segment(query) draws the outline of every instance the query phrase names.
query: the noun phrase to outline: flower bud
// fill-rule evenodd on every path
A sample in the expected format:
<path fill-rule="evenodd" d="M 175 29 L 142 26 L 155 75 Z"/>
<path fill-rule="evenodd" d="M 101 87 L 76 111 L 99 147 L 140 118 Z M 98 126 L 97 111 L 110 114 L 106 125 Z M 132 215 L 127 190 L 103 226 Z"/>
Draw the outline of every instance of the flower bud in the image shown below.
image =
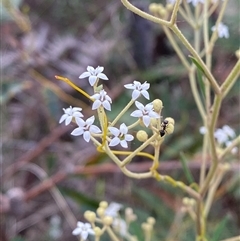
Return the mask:
<path fill-rule="evenodd" d="M 84 214 L 85 219 L 91 223 L 95 222 L 96 218 L 96 214 L 94 212 L 90 211 L 86 211 Z"/>
<path fill-rule="evenodd" d="M 170 123 L 169 123 L 166 128 L 166 133 L 168 134 L 172 134 L 174 130 L 174 125 Z"/>
<path fill-rule="evenodd" d="M 153 226 L 154 225 L 156 221 L 155 218 L 151 217 L 148 217 L 147 219 L 147 223 L 151 224 Z"/>
<path fill-rule="evenodd" d="M 166 8 L 168 11 L 172 11 L 174 5 L 172 4 L 168 4 L 167 3 Z"/>
<path fill-rule="evenodd" d="M 240 59 L 240 49 L 236 51 L 235 54 L 238 59 Z"/>
<path fill-rule="evenodd" d="M 153 14 L 155 14 L 157 12 L 158 8 L 158 4 L 154 3 L 151 3 L 149 6 L 149 11 Z"/>
<path fill-rule="evenodd" d="M 103 217 L 105 214 L 105 208 L 99 207 L 96 212 L 97 212 L 97 213 L 99 217 Z"/>
<path fill-rule="evenodd" d="M 106 201 L 102 201 L 99 203 L 99 207 L 104 208 L 104 209 L 108 207 L 108 203 Z"/>
<path fill-rule="evenodd" d="M 141 142 L 145 142 L 148 138 L 148 135 L 145 131 L 141 130 L 139 131 L 138 131 L 136 135 L 137 139 Z"/>
<path fill-rule="evenodd" d="M 94 227 L 93 230 L 96 237 L 100 237 L 102 234 L 102 230 L 98 227 Z"/>
<path fill-rule="evenodd" d="M 110 226 L 113 222 L 113 218 L 110 216 L 105 216 L 102 221 L 103 221 L 103 224 L 107 226 Z"/>
<path fill-rule="evenodd" d="M 163 104 L 161 100 L 160 99 L 156 99 L 151 103 L 153 103 L 153 107 L 155 112 L 160 113 L 163 107 Z"/>

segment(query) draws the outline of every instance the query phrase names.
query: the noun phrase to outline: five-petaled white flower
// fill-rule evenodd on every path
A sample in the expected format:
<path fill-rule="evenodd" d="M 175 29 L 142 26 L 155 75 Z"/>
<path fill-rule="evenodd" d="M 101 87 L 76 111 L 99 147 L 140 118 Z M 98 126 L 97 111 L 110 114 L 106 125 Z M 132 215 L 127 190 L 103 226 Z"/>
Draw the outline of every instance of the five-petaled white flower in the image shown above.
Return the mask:
<path fill-rule="evenodd" d="M 149 100 L 149 93 L 146 91 L 149 89 L 150 85 L 149 83 L 145 82 L 142 84 L 138 81 L 135 81 L 131 84 L 127 84 L 123 86 L 128 89 L 133 89 L 132 95 L 132 99 L 135 100 L 141 95 L 142 95 L 147 99 Z"/>
<path fill-rule="evenodd" d="M 83 114 L 81 113 L 82 109 L 83 108 L 75 107 L 70 106 L 70 107 L 65 109 L 64 107 L 63 109 L 64 113 L 61 117 L 59 121 L 59 123 L 63 123 L 61 122 L 65 121 L 65 125 L 71 124 L 70 123 L 73 119 L 74 117 L 75 121 L 80 120 L 82 116 L 83 118 Z"/>
<path fill-rule="evenodd" d="M 99 77 L 99 79 L 108 80 L 108 77 L 103 73 L 102 73 L 104 69 L 104 67 L 98 66 L 95 70 L 92 66 L 88 66 L 87 69 L 87 71 L 83 73 L 79 76 L 80 79 L 84 78 L 89 77 L 89 82 L 92 87 L 96 82 Z"/>
<path fill-rule="evenodd" d="M 145 106 L 139 102 L 137 101 L 135 101 L 135 103 L 136 107 L 140 110 L 136 110 L 131 113 L 131 116 L 135 117 L 142 118 L 144 124 L 147 128 L 149 125 L 152 117 L 153 118 L 160 118 L 159 114 L 154 111 L 153 109 L 153 105 L 154 104 L 150 103 Z"/>
<path fill-rule="evenodd" d="M 89 142 L 91 135 L 92 134 L 96 134 L 101 132 L 101 130 L 95 125 L 93 125 L 95 118 L 96 117 L 92 116 L 85 121 L 82 119 L 77 119 L 76 122 L 78 126 L 78 127 L 73 130 L 71 134 L 75 136 L 83 135 L 84 140 L 87 142 Z"/>
<path fill-rule="evenodd" d="M 100 92 L 93 95 L 90 97 L 94 99 L 94 104 L 93 102 L 92 110 L 98 109 L 101 105 L 107 110 L 111 111 L 111 107 L 110 103 L 112 103 L 112 101 L 110 97 L 108 96 L 106 91 L 104 90 L 100 90 Z"/>
<path fill-rule="evenodd" d="M 81 239 L 86 240 L 89 234 L 93 235 L 95 234 L 92 228 L 91 227 L 90 223 L 77 222 L 77 228 L 74 229 L 72 233 L 74 235 L 80 235 Z"/>
<path fill-rule="evenodd" d="M 120 125 L 120 129 L 119 129 L 115 127 L 108 127 L 108 128 L 112 135 L 114 135 L 114 138 L 110 141 L 109 146 L 115 146 L 119 144 L 119 142 L 122 147 L 127 148 L 128 146 L 127 141 L 131 141 L 135 138 L 130 134 L 126 134 L 128 133 L 128 129 L 124 122 Z"/>
<path fill-rule="evenodd" d="M 194 7 L 196 7 L 198 3 L 204 3 L 204 0 L 187 0 L 188 3 L 192 3 Z"/>
<path fill-rule="evenodd" d="M 221 22 L 220 22 L 217 28 L 217 31 L 219 38 L 224 38 L 222 37 L 229 38 L 229 31 L 227 25 L 225 25 Z M 216 26 L 214 26 L 210 29 L 213 31 L 216 31 Z"/>
<path fill-rule="evenodd" d="M 118 216 L 118 212 L 119 212 L 123 205 L 115 202 L 111 202 L 109 206 L 105 209 L 105 215 L 110 216 L 114 218 Z"/>

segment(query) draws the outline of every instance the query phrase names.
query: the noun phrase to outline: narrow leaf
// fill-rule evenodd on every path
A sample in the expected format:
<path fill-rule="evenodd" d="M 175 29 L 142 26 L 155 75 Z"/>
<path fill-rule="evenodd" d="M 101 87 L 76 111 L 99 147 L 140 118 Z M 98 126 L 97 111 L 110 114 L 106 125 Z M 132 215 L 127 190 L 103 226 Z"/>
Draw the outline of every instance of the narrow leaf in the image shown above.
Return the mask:
<path fill-rule="evenodd" d="M 191 184 L 194 183 L 194 179 L 189 168 L 187 164 L 187 160 L 183 152 L 180 152 L 180 158 L 183 168 L 183 170 L 189 183 Z"/>

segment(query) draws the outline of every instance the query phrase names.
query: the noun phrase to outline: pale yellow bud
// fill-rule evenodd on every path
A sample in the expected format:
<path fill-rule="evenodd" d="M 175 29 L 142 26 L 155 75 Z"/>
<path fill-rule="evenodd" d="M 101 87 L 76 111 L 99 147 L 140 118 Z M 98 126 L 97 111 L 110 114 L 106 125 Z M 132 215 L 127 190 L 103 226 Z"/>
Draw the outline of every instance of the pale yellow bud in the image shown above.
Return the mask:
<path fill-rule="evenodd" d="M 95 222 L 96 218 L 96 214 L 94 212 L 90 211 L 86 211 L 84 214 L 85 219 L 91 223 Z"/>
<path fill-rule="evenodd" d="M 99 227 L 95 227 L 93 228 L 94 234 L 96 237 L 100 237 L 102 235 L 102 231 Z"/>
<path fill-rule="evenodd" d="M 158 122 L 159 121 L 155 118 L 151 118 L 150 121 L 150 122 L 152 126 L 156 126 Z"/>
<path fill-rule="evenodd" d="M 172 4 L 168 4 L 167 3 L 166 8 L 168 11 L 172 11 L 174 5 Z"/>
<path fill-rule="evenodd" d="M 158 8 L 158 4 L 154 3 L 151 3 L 149 6 L 149 11 L 153 14 L 157 12 Z"/>
<path fill-rule="evenodd" d="M 238 59 L 240 59 L 240 49 L 236 51 L 235 54 Z"/>
<path fill-rule="evenodd" d="M 155 111 L 155 112 L 160 113 L 163 107 L 163 103 L 160 99 L 156 99 L 151 103 L 153 103 L 153 107 Z"/>
<path fill-rule="evenodd" d="M 99 203 L 99 207 L 104 208 L 104 209 L 108 207 L 108 203 L 106 201 L 102 201 Z"/>
<path fill-rule="evenodd" d="M 99 207 L 96 212 L 97 212 L 97 213 L 99 217 L 103 217 L 105 214 L 105 208 Z"/>
<path fill-rule="evenodd" d="M 137 132 L 136 136 L 139 141 L 144 142 L 148 139 L 148 135 L 145 131 L 141 130 Z"/>
<path fill-rule="evenodd" d="M 153 226 L 155 224 L 156 220 L 152 217 L 148 217 L 147 219 L 147 223 L 151 224 Z"/>
<path fill-rule="evenodd" d="M 170 123 L 168 125 L 167 123 L 166 132 L 168 134 L 172 134 L 174 130 L 174 125 Z"/>
<path fill-rule="evenodd" d="M 196 202 L 194 199 L 190 198 L 189 201 L 189 205 L 193 207 L 195 206 Z"/>
<path fill-rule="evenodd" d="M 146 232 L 151 232 L 152 230 L 152 225 L 151 225 L 148 223 L 142 223 L 141 228 L 142 226 L 142 229 Z"/>
<path fill-rule="evenodd" d="M 164 15 L 165 17 L 167 13 L 168 13 L 165 8 L 161 8 L 159 11 L 160 16 L 164 17 Z"/>
<path fill-rule="evenodd" d="M 110 226 L 113 222 L 113 218 L 110 216 L 105 216 L 102 221 L 103 221 L 103 224 L 107 226 Z"/>
<path fill-rule="evenodd" d="M 184 197 L 182 201 L 184 205 L 188 206 L 189 204 L 189 198 L 185 197 Z"/>

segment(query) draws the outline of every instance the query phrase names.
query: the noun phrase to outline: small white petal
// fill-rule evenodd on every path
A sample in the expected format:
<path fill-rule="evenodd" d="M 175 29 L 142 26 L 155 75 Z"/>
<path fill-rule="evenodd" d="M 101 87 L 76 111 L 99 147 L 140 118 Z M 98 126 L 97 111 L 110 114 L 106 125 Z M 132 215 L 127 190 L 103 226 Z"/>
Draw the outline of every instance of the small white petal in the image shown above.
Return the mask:
<path fill-rule="evenodd" d="M 97 78 L 96 76 L 90 76 L 89 78 L 89 82 L 92 87 L 96 82 Z"/>
<path fill-rule="evenodd" d="M 59 122 L 60 123 L 61 123 L 69 116 L 67 114 L 63 114 L 60 119 Z"/>
<path fill-rule="evenodd" d="M 132 93 L 132 99 L 135 100 L 140 96 L 140 91 L 138 90 L 134 90 Z"/>
<path fill-rule="evenodd" d="M 65 125 L 69 125 L 70 124 L 72 120 L 72 116 L 68 116 L 65 121 Z"/>
<path fill-rule="evenodd" d="M 126 125 L 124 124 L 126 123 L 122 123 L 120 126 L 120 132 L 125 135 L 126 133 L 127 135 L 128 129 Z"/>
<path fill-rule="evenodd" d="M 92 106 L 92 110 L 98 109 L 100 107 L 102 103 L 100 100 L 95 100 Z"/>
<path fill-rule="evenodd" d="M 105 74 L 101 73 L 100 72 L 97 76 L 99 79 L 108 80 L 108 78 Z"/>
<path fill-rule="evenodd" d="M 77 228 L 74 229 L 72 233 L 73 235 L 77 235 L 81 234 L 82 230 L 82 229 L 77 227 Z"/>
<path fill-rule="evenodd" d="M 148 116 L 143 116 L 142 119 L 143 117 L 143 122 L 146 127 L 148 127 L 150 123 L 150 117 Z"/>
<path fill-rule="evenodd" d="M 135 103 L 136 107 L 140 110 L 144 110 L 144 105 L 141 103 L 137 101 L 135 101 Z"/>
<path fill-rule="evenodd" d="M 131 141 L 135 138 L 130 134 L 126 134 L 125 136 L 125 140 L 127 141 Z"/>
<path fill-rule="evenodd" d="M 121 140 L 120 143 L 120 145 L 124 148 L 128 148 L 128 145 L 126 141 L 125 140 Z"/>
<path fill-rule="evenodd" d="M 90 140 L 90 136 L 91 136 L 89 131 L 85 131 L 83 134 L 83 137 L 86 142 L 89 142 Z"/>
<path fill-rule="evenodd" d="M 102 104 L 103 106 L 106 110 L 111 111 L 111 107 L 110 103 L 106 100 L 105 101 L 104 100 Z"/>
<path fill-rule="evenodd" d="M 130 115 L 130 116 L 137 117 L 138 117 L 138 118 L 143 116 L 143 115 L 142 111 L 138 110 L 133 111 Z"/>
<path fill-rule="evenodd" d="M 141 93 L 145 98 L 149 100 L 150 98 L 149 94 L 146 90 L 142 90 Z"/>
<path fill-rule="evenodd" d="M 120 143 L 120 139 L 117 137 L 115 137 L 110 141 L 109 146 L 115 146 L 119 144 Z"/>
<path fill-rule="evenodd" d="M 101 132 L 100 128 L 95 125 L 91 125 L 89 129 L 90 132 L 94 134 L 101 133 Z"/>
<path fill-rule="evenodd" d="M 95 120 L 95 116 L 93 116 L 89 117 L 86 121 L 87 126 L 88 125 L 92 125 L 93 124 Z"/>
<path fill-rule="evenodd" d="M 108 128 L 112 135 L 113 134 L 115 136 L 119 136 L 120 132 L 116 127 L 108 127 Z"/>
<path fill-rule="evenodd" d="M 89 72 L 86 72 L 82 73 L 79 77 L 80 79 L 88 77 L 91 75 Z"/>
<path fill-rule="evenodd" d="M 71 135 L 76 136 L 82 135 L 84 132 L 83 128 L 79 127 L 77 128 L 75 128 L 71 133 Z"/>

